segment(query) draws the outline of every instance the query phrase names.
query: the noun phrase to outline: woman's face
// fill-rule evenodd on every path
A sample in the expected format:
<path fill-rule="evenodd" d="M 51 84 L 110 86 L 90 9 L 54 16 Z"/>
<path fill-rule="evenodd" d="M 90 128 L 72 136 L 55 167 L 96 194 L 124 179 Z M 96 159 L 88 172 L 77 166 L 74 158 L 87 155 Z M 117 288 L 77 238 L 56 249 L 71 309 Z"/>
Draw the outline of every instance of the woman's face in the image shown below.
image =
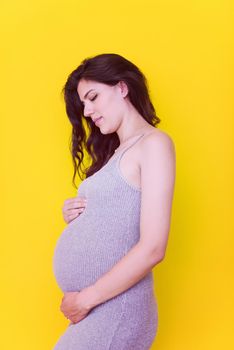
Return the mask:
<path fill-rule="evenodd" d="M 96 122 L 96 126 L 100 128 L 100 131 L 104 134 L 112 133 L 116 131 L 119 127 L 121 123 L 125 107 L 126 109 L 125 102 L 126 103 L 124 98 L 127 94 L 127 87 L 124 82 L 120 82 L 114 86 L 110 86 L 105 84 L 94 81 L 81 79 L 78 84 L 77 91 L 80 99 L 84 106 L 84 111 L 83 113 L 85 117 L 89 117 L 95 122 L 99 117 L 100 119 Z"/>

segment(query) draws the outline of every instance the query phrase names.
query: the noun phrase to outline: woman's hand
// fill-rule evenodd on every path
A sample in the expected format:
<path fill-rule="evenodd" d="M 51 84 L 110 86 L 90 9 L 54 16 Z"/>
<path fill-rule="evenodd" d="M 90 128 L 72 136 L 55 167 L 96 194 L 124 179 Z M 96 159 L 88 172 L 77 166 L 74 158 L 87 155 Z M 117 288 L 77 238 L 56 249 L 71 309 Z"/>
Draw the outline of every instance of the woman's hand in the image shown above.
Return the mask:
<path fill-rule="evenodd" d="M 69 223 L 82 213 L 86 207 L 87 201 L 85 197 L 81 197 L 77 196 L 78 197 L 70 198 L 64 201 L 64 204 L 62 210 L 64 219 L 67 224 Z"/>
<path fill-rule="evenodd" d="M 91 286 L 91 287 L 84 288 L 82 291 L 78 292 L 68 292 L 64 293 L 64 298 L 63 296 L 60 308 L 61 312 L 63 312 L 64 316 L 70 320 L 71 322 L 70 324 L 79 322 L 80 321 L 87 316 L 87 315 L 91 310 L 94 307 L 98 304 L 98 295 L 95 289 Z"/>

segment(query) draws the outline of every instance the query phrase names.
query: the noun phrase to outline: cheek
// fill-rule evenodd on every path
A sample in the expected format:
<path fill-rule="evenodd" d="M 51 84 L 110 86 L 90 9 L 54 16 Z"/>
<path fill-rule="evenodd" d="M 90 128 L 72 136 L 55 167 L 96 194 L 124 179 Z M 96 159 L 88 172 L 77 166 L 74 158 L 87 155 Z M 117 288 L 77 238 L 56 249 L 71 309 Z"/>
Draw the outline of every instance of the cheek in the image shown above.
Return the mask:
<path fill-rule="evenodd" d="M 121 102 L 115 94 L 109 94 L 99 100 L 96 106 L 101 116 L 103 113 L 103 117 L 105 117 L 105 119 L 109 121 L 113 124 L 118 124 L 118 121 L 121 116 Z"/>
<path fill-rule="evenodd" d="M 120 101 L 115 97 L 117 96 L 112 97 L 107 100 L 106 103 L 106 110 L 111 114 L 109 115 L 116 116 L 120 113 L 121 109 L 121 101 Z"/>

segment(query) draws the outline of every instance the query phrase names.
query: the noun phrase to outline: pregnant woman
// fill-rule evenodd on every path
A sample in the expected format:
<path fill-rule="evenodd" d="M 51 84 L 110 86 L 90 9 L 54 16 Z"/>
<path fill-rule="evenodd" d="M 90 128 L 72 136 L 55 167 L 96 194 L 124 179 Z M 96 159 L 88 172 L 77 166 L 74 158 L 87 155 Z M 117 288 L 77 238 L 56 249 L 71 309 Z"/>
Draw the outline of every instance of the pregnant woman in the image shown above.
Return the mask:
<path fill-rule="evenodd" d="M 78 189 L 78 196 L 65 201 L 63 209 L 64 218 L 67 224 L 56 244 L 53 263 L 55 278 L 64 295 L 59 309 L 70 322 L 66 330 L 57 341 L 54 350 L 149 350 L 154 340 L 158 327 L 158 312 L 157 303 L 154 293 L 152 268 L 164 259 L 170 228 L 170 223 L 175 177 L 175 146 L 169 135 L 156 127 L 160 121 L 150 99 L 145 76 L 132 62 L 117 54 L 101 54 L 83 60 L 79 66 L 70 74 L 64 88 L 64 94 L 67 114 L 72 125 L 72 154 L 74 165 L 73 182 L 77 173 L 82 181 Z M 93 162 L 83 171 L 84 179 L 79 175 L 84 155 L 84 147 Z"/>

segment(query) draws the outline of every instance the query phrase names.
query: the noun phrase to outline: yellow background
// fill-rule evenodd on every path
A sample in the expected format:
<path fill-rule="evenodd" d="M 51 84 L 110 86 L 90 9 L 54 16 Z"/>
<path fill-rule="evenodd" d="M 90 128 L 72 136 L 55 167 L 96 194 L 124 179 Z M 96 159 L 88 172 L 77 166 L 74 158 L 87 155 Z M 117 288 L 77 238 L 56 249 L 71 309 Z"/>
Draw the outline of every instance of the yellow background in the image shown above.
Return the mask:
<path fill-rule="evenodd" d="M 65 199 L 76 196 L 76 190 L 72 185 L 73 166 L 68 148 L 71 126 L 66 115 L 61 90 L 69 73 L 86 57 L 102 53 L 118 53 L 132 61 L 144 72 L 149 81 L 150 93 L 158 115 L 163 120 L 158 126 L 172 137 L 176 146 L 177 158 L 177 170 L 171 229 L 166 256 L 163 262 L 154 268 L 155 286 L 159 310 L 159 324 L 158 333 L 152 349 L 166 350 L 234 349 L 233 330 L 234 319 L 233 290 L 233 165 L 232 161 L 233 143 L 233 9 L 233 2 L 226 0 L 147 0 L 141 1 L 119 0 L 114 3 L 104 0 L 74 1 L 68 0 L 14 1 L 1 1 L 1 135 L 1 257 L 1 328 L 0 349 L 37 350 L 52 349 L 68 323 L 59 309 L 62 296 L 53 276 L 52 259 L 56 242 L 66 224 L 63 220 L 61 208 Z"/>

